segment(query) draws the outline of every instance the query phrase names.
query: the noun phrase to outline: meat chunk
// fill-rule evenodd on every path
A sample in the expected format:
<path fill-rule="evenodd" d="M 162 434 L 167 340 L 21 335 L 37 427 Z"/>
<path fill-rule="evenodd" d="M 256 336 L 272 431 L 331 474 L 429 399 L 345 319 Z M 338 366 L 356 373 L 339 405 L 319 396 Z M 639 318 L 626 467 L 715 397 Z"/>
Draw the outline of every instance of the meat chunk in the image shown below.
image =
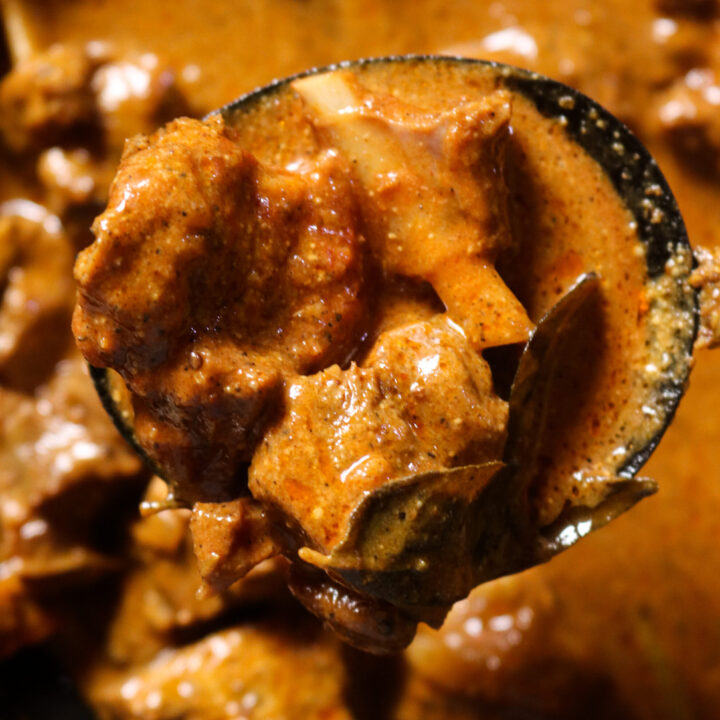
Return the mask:
<path fill-rule="evenodd" d="M 1 420 L 3 460 L 1 464 L 0 486 L 3 490 L 3 501 L 14 507 L 9 513 L 16 519 L 24 516 L 10 500 L 14 493 L 21 505 L 39 508 L 52 501 L 54 496 L 73 485 L 87 481 L 114 482 L 121 478 L 137 476 L 141 469 L 141 462 L 118 435 L 102 408 L 88 376 L 85 364 L 77 354 L 59 362 L 49 383 L 37 389 L 35 396 L 21 396 L 3 388 L 2 397 L 5 408 Z M 83 511 L 89 515 L 89 496 Z"/>
<path fill-rule="evenodd" d="M 39 179 L 45 190 L 48 207 L 64 217 L 71 209 L 85 207 L 96 210 L 107 201 L 107 192 L 114 174 L 116 163 L 114 159 L 108 162 L 101 161 L 84 148 L 76 148 L 66 149 L 55 146 L 40 153 L 36 167 Z"/>
<path fill-rule="evenodd" d="M 116 568 L 116 559 L 108 549 L 116 524 L 111 517 L 104 532 L 98 532 L 97 522 L 118 499 L 134 494 L 142 474 L 142 465 L 119 437 L 101 407 L 87 375 L 84 363 L 73 347 L 69 327 L 75 292 L 71 275 L 75 251 L 59 219 L 37 203 L 22 199 L 12 199 L 0 204 L 0 579 L 0 615 L 0 654 L 6 654 L 26 644 L 40 640 L 55 630 L 59 620 L 50 598 L 59 586 L 80 585 Z"/>
<path fill-rule="evenodd" d="M 81 139 L 84 145 L 100 145 L 117 153 L 127 138 L 141 132 L 150 132 L 163 122 L 183 113 L 187 107 L 175 85 L 174 73 L 152 53 L 138 53 L 119 57 L 111 46 L 99 43 L 85 45 L 57 44 L 19 64 L 0 82 L 0 131 L 7 145 L 16 152 L 36 151 L 54 145 L 74 145 Z"/>
<path fill-rule="evenodd" d="M 102 717 L 150 720 L 169 720 L 180 717 L 190 720 L 229 720 L 240 717 L 251 717 L 255 720 L 351 720 L 343 698 L 345 675 L 338 643 L 306 621 L 296 618 L 294 623 L 275 617 L 273 622 L 237 626 L 213 633 L 193 644 L 177 649 L 168 649 L 148 663 L 121 670 L 100 664 L 90 671 L 84 682 L 88 697 Z"/>
<path fill-rule="evenodd" d="M 468 345 L 466 340 L 443 317 L 391 330 L 381 335 L 363 367 L 352 366 L 344 372 L 336 365 L 312 376 L 295 380 L 285 389 L 283 418 L 268 430 L 252 461 L 248 484 L 255 498 L 279 509 L 301 527 L 310 545 L 329 553 L 348 534 L 354 511 L 365 497 L 394 479 L 424 472 L 496 460 L 502 455 L 508 406 L 494 394 L 489 367 Z"/>
<path fill-rule="evenodd" d="M 455 605 L 442 628 L 437 631 L 422 629 L 407 652 L 408 661 L 417 673 L 448 691 L 463 696 L 478 697 L 494 702 L 510 700 L 512 696 L 522 696 L 524 689 L 530 696 L 536 667 L 542 664 L 546 669 L 540 684 L 550 684 L 549 676 L 552 658 L 555 650 L 552 646 L 555 624 L 559 619 L 557 613 L 558 599 L 536 571 L 529 571 L 521 583 L 514 577 L 500 579 L 476 589 L 468 597 Z M 552 704 L 552 694 L 546 698 Z"/>
<path fill-rule="evenodd" d="M 259 503 L 247 496 L 226 502 L 216 503 L 197 502 L 193 505 L 190 527 L 199 570 L 208 589 L 213 592 L 227 588 L 261 563 L 281 554 L 285 548 L 284 539 L 277 530 L 268 511 Z"/>
<path fill-rule="evenodd" d="M 420 472 L 424 462 L 433 462 L 424 469 L 433 469 L 434 464 L 444 468 L 483 463 L 501 456 L 506 437 L 507 405 L 495 394 L 490 367 L 481 356 L 474 352 L 463 332 L 444 314 L 431 320 L 398 327 L 387 331 L 380 336 L 363 363 L 365 367 L 374 368 L 382 379 L 381 383 L 402 405 L 404 416 L 412 426 L 417 446 L 418 461 L 408 463 L 407 471 Z"/>
<path fill-rule="evenodd" d="M 69 45 L 54 45 L 45 53 L 32 57 L 9 73 L 0 84 L 0 130 L 8 146 L 19 152 L 46 146 L 60 142 L 74 129 L 91 124 L 95 118 L 95 100 L 91 85 L 93 63 L 83 49 Z"/>
<path fill-rule="evenodd" d="M 0 635 L 0 655 L 41 638 L 56 629 L 57 617 L 52 598 L 58 587 L 80 586 L 118 568 L 116 555 L 118 527 L 122 522 L 122 509 L 129 498 L 135 497 L 142 478 L 142 464 L 120 438 L 102 409 L 88 377 L 84 362 L 76 355 L 61 361 L 55 369 L 49 383 L 38 388 L 34 397 L 0 387 L 0 579 L 0 604 L 3 608 Z"/>
<path fill-rule="evenodd" d="M 295 172 L 260 166 L 252 156 L 240 150 L 220 118 L 204 123 L 183 119 L 128 149 L 112 189 L 109 208 L 95 223 L 96 242 L 80 255 L 75 269 L 80 295 L 73 326 L 80 348 L 92 364 L 118 369 L 136 396 L 136 427 L 146 450 L 182 488 L 185 498 L 199 499 L 204 478 L 237 479 L 241 464 L 250 460 L 253 445 L 280 386 L 284 371 L 308 372 L 344 359 L 351 350 L 363 315 L 361 240 L 355 229 L 355 212 L 344 175 L 331 155 Z M 216 486 L 207 499 L 221 500 Z"/>
<path fill-rule="evenodd" d="M 713 178 L 720 177 L 720 121 L 718 117 L 718 70 L 709 67 L 691 69 L 683 78 L 676 81 L 658 96 L 653 127 L 675 150 L 680 161 L 687 165 L 692 172 Z"/>
<path fill-rule="evenodd" d="M 126 53 L 120 56 L 110 45 L 93 53 L 98 64 L 91 81 L 103 144 L 114 154 L 119 152 L 127 139 L 141 133 L 149 134 L 166 121 L 187 113 L 188 107 L 176 84 L 175 73 L 167 63 L 153 53 Z M 85 50 L 91 52 L 93 45 Z"/>
<path fill-rule="evenodd" d="M 631 716 L 617 690 L 605 673 L 605 667 L 597 663 L 597 647 L 585 647 L 578 641 L 577 630 L 566 627 L 563 598 L 554 585 L 538 568 L 523 574 L 500 579 L 477 588 L 465 599 L 454 605 L 440 631 L 421 628 L 405 655 L 409 665 L 410 689 L 420 680 L 436 690 L 437 700 L 472 708 L 484 718 L 486 707 L 502 709 L 497 717 L 507 717 L 507 711 L 518 717 L 606 718 L 616 716 Z"/>
<path fill-rule="evenodd" d="M 141 463 L 120 438 L 102 409 L 90 382 L 83 362 L 77 357 L 60 362 L 50 383 L 38 389 L 36 397 L 29 397 L 0 388 L 0 401 L 3 409 L 0 428 L 0 559 L 21 559 L 21 575 L 33 578 L 36 584 L 42 579 L 98 567 L 102 560 L 95 551 L 98 538 L 97 518 L 128 491 L 133 494 L 142 471 Z"/>
<path fill-rule="evenodd" d="M 362 367 L 352 365 L 346 372 L 335 366 L 309 377 L 296 379 L 285 390 L 283 419 L 269 429 L 255 454 L 249 472 L 249 487 L 256 500 L 280 513 L 296 544 L 304 544 L 299 553 L 302 560 L 325 569 L 342 584 L 313 577 L 290 585 L 303 604 L 324 619 L 352 644 L 380 653 L 407 645 L 418 619 L 438 625 L 451 603 L 472 588 L 472 563 L 464 552 L 473 552 L 473 531 L 465 527 L 465 512 L 499 463 L 505 439 L 507 405 L 494 394 L 489 368 L 444 316 L 382 332 Z M 456 541 L 457 571 L 437 572 L 437 545 Z M 457 525 L 458 538 L 446 536 L 449 521 Z M 385 493 L 402 487 L 396 500 Z M 402 575 L 408 564 L 414 569 L 407 578 Z M 457 477 L 447 468 L 459 468 Z"/>
<path fill-rule="evenodd" d="M 393 97 L 366 90 L 351 72 L 333 72 L 307 76 L 292 83 L 292 87 L 304 99 L 316 125 L 351 163 L 360 187 L 363 212 L 373 250 L 386 273 L 429 281 L 448 309 L 450 316 L 462 326 L 475 350 L 526 340 L 533 326 L 521 304 L 504 283 L 493 265 L 499 253 L 513 245 L 508 220 L 504 176 L 505 154 L 511 110 L 510 96 L 501 90 L 474 102 L 461 103 L 452 112 L 430 113 Z"/>
<path fill-rule="evenodd" d="M 174 71 L 154 53 L 126 51 L 121 53 L 111 44 L 95 41 L 83 46 L 65 42 L 21 61 L 0 81 L 0 137 L 11 154 L 18 155 L 28 174 L 35 170 L 32 181 L 44 194 L 43 204 L 61 218 L 76 250 L 86 246 L 92 239 L 89 230 L 93 218 L 107 202 L 108 190 L 126 139 L 138 133 L 150 133 L 164 122 L 188 112 L 187 104 L 177 88 Z"/>
<path fill-rule="evenodd" d="M 10 200 L 0 206 L 0 379 L 7 385 L 20 390 L 30 390 L 48 377 L 56 363 L 65 352 L 71 340 L 67 330 L 74 300 L 74 289 L 71 277 L 74 251 L 59 221 L 42 207 L 26 200 Z"/>

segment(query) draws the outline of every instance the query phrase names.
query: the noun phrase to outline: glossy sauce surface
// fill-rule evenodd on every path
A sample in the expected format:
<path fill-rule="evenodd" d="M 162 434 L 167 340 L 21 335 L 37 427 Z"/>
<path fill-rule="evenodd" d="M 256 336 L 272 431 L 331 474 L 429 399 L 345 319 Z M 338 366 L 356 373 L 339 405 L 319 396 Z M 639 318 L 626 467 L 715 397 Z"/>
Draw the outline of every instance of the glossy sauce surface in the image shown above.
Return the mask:
<path fill-rule="evenodd" d="M 25 2 L 37 19 L 38 45 L 67 40 L 109 39 L 169 58 L 198 115 L 258 85 L 311 65 L 376 54 L 435 51 L 449 48 L 536 69 L 580 88 L 630 124 L 654 153 L 677 195 L 693 244 L 719 245 L 717 120 L 708 112 L 717 91 L 719 32 L 713 3 L 633 2 L 500 2 L 489 5 L 459 2 L 278 2 L 235 4 L 231 10 L 221 2 L 197 4 L 186 0 L 168 5 L 125 2 L 122 14 L 112 2 Z M 429 632 L 408 652 L 411 665 L 460 697 L 487 696 L 490 700 L 553 712 L 559 706 L 587 712 L 580 697 L 614 696 L 627 715 L 643 718 L 715 717 L 720 700 L 720 558 L 716 544 L 720 499 L 720 356 L 698 354 L 690 388 L 667 435 L 644 472 L 660 482 L 660 494 L 545 567 L 520 575 L 507 593 L 489 587 L 476 592 L 477 601 L 460 606 L 443 632 Z M 429 717 L 417 708 L 443 705 L 435 696 L 421 693 L 403 704 L 404 717 Z M 477 638 L 493 617 L 501 648 L 478 647 Z M 456 698 L 439 717 L 478 717 Z M 557 669 L 559 693 L 542 686 L 548 662 Z M 23 182 L 3 179 L 3 190 L 11 198 Z M 542 628 L 543 641 L 531 641 L 533 627 Z"/>

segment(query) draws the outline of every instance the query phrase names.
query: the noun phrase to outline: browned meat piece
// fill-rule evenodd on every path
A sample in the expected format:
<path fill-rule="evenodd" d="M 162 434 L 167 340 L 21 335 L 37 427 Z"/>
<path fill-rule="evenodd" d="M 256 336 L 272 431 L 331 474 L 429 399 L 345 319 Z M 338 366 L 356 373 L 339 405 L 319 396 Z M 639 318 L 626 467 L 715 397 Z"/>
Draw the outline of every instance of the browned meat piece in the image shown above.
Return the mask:
<path fill-rule="evenodd" d="M 338 642 L 301 619 L 282 619 L 275 617 L 262 624 L 237 626 L 211 634 L 196 643 L 182 648 L 165 651 L 148 663 L 123 670 L 115 670 L 108 666 L 94 665 L 83 683 L 87 696 L 102 718 L 122 720 L 138 719 L 147 720 L 229 720 L 242 717 L 260 720 L 350 720 L 351 716 L 345 705 L 343 694 L 346 680 Z"/>
<path fill-rule="evenodd" d="M 491 373 L 486 363 L 470 349 L 465 338 L 442 317 L 382 333 L 363 367 L 352 366 L 344 372 L 337 365 L 312 376 L 293 380 L 285 390 L 283 419 L 269 429 L 254 456 L 249 475 L 249 486 L 256 499 L 282 510 L 292 523 L 300 526 L 308 544 L 327 554 L 349 533 L 354 512 L 365 497 L 393 479 L 427 471 L 496 460 L 502 455 L 508 406 L 493 393 Z"/>
<path fill-rule="evenodd" d="M 522 575 L 505 578 L 483 585 L 453 607 L 441 629 L 437 631 L 422 627 L 406 654 L 412 675 L 418 675 L 437 689 L 438 700 L 449 695 L 458 706 L 487 708 L 488 717 L 496 717 L 490 711 L 514 708 L 520 716 L 605 718 L 622 716 L 623 701 L 613 691 L 610 681 L 593 663 L 594 649 L 583 647 L 572 632 L 563 628 L 563 598 L 556 594 L 539 569 L 533 569 Z"/>
<path fill-rule="evenodd" d="M 381 334 L 362 367 L 352 366 L 344 372 L 337 365 L 309 377 L 298 377 L 285 388 L 284 417 L 268 430 L 255 454 L 249 472 L 249 487 L 255 499 L 283 514 L 285 527 L 297 529 L 292 547 L 305 544 L 299 555 L 309 563 L 333 567 L 335 551 L 355 555 L 369 575 L 373 575 L 354 539 L 361 538 L 374 519 L 360 514 L 368 499 L 401 478 L 464 465 L 480 465 L 500 459 L 505 440 L 507 405 L 494 394 L 489 367 L 470 347 L 465 337 L 442 315 L 434 319 L 401 326 Z M 402 648 L 411 638 L 415 620 L 385 602 L 358 597 L 361 586 L 352 591 L 322 579 L 294 584 L 294 591 L 306 606 L 340 631 L 351 643 L 378 651 Z M 408 608 L 409 614 L 437 625 L 447 609 L 440 600 L 431 610 L 425 601 L 414 600 L 398 583 L 397 592 L 390 592 L 386 599 Z M 407 513 L 403 510 L 395 528 L 386 528 L 387 553 L 395 546 L 399 556 L 406 542 L 398 536 L 416 525 L 403 523 Z M 425 591 L 430 597 L 433 579 L 427 577 Z M 422 545 L 422 539 L 413 538 L 411 545 Z M 467 489 L 471 478 L 461 481 Z M 381 618 L 389 618 L 383 628 Z"/>
<path fill-rule="evenodd" d="M 0 207 L 0 382 L 15 388 L 29 391 L 49 376 L 55 364 L 66 351 L 71 342 L 68 330 L 75 294 L 71 276 L 74 253 L 57 217 L 50 214 L 42 207 L 26 200 L 5 201 Z"/>
<path fill-rule="evenodd" d="M 115 155 L 119 153 L 127 139 L 141 133 L 149 134 L 164 122 L 187 113 L 188 107 L 177 87 L 174 71 L 154 53 L 129 53 L 119 56 L 110 45 L 95 55 L 101 61 L 92 77 L 91 86 L 94 94 L 103 143 Z"/>
<path fill-rule="evenodd" d="M 102 652 L 109 662 L 118 665 L 146 662 L 168 645 L 174 645 L 189 631 L 228 612 L 233 607 L 265 601 L 278 594 L 285 584 L 284 575 L 278 562 L 268 562 L 257 567 L 243 580 L 214 595 L 198 593 L 202 583 L 188 530 L 189 511 L 184 509 L 162 511 L 136 521 L 131 528 L 131 542 L 126 555 L 129 566 L 121 583 L 120 598 L 108 626 Z M 165 484 L 156 477 L 151 483 L 145 497 L 149 500 L 158 500 L 166 491 Z"/>
<path fill-rule="evenodd" d="M 677 156 L 692 172 L 713 178 L 720 177 L 720 119 L 718 111 L 720 100 L 720 91 L 718 87 L 719 72 L 711 67 L 693 69 L 663 92 L 658 94 L 654 115 L 650 117 L 652 130 L 661 134 L 676 152 Z"/>
<path fill-rule="evenodd" d="M 245 497 L 223 503 L 209 503 L 197 502 L 193 505 L 190 525 L 199 571 L 209 591 L 223 590 L 244 576 L 258 564 L 282 553 L 285 548 L 284 537 L 278 530 L 269 512 L 261 505 L 249 497 Z"/>
<path fill-rule="evenodd" d="M 47 52 L 31 58 L 8 74 L 0 84 L 0 131 L 9 147 L 17 151 L 22 151 L 50 145 L 62 141 L 72 129 L 89 125 L 94 121 L 96 109 L 95 98 L 91 86 L 93 63 L 84 50 L 73 46 L 61 44 L 52 46 Z"/>
<path fill-rule="evenodd" d="M 550 686 L 549 676 L 553 651 L 552 645 L 556 630 L 558 598 L 553 595 L 536 570 L 532 570 L 519 581 L 516 577 L 506 578 L 483 585 L 454 606 L 440 630 L 421 629 L 405 655 L 416 672 L 451 693 L 480 698 L 493 702 L 508 700 L 523 693 L 532 694 L 531 685 Z M 541 677 L 533 678 L 538 667 L 545 667 Z M 552 700 L 552 691 L 547 699 Z"/>
<path fill-rule="evenodd" d="M 77 522 L 82 519 L 84 528 L 92 521 L 93 509 L 110 499 L 102 495 L 117 482 L 122 486 L 138 476 L 141 471 L 141 463 L 119 436 L 105 414 L 90 383 L 85 365 L 78 356 L 60 361 L 50 382 L 37 390 L 35 397 L 22 396 L 3 389 L 0 395 L 4 408 L 0 416 L 0 514 L 3 524 L 3 544 L 10 543 L 14 533 L 36 513 L 58 514 L 71 530 L 80 531 Z M 79 493 L 84 497 L 83 507 L 73 509 L 72 504 L 80 496 L 72 493 Z M 69 507 L 55 508 L 55 503 L 63 503 L 66 494 Z M 97 485 L 104 489 L 97 493 L 91 491 Z"/>
<path fill-rule="evenodd" d="M 63 219 L 66 231 L 77 251 L 93 240 L 88 228 L 107 201 L 108 190 L 126 139 L 138 133 L 151 133 L 162 123 L 189 111 L 177 87 L 173 71 L 153 53 L 125 52 L 121 55 L 111 44 L 95 41 L 83 46 L 65 43 L 21 61 L 0 81 L 0 135 L 12 154 L 23 154 L 21 161 L 34 186 L 39 182 L 44 204 Z"/>
<path fill-rule="evenodd" d="M 407 465 L 407 471 L 419 472 L 426 461 L 424 469 L 477 464 L 497 459 L 501 455 L 506 435 L 507 405 L 495 395 L 490 367 L 481 356 L 474 352 L 461 330 L 445 314 L 428 321 L 415 323 L 389 330 L 380 336 L 363 363 L 364 367 L 375 368 L 381 379 L 381 385 L 402 402 L 404 416 L 414 428 L 418 455 L 425 451 L 425 457 Z"/>
<path fill-rule="evenodd" d="M 0 131 L 7 145 L 16 152 L 34 151 L 57 144 L 100 144 L 114 153 L 119 152 L 126 138 L 141 132 L 152 132 L 159 124 L 185 112 L 186 106 L 175 85 L 174 73 L 152 53 L 132 54 L 119 58 L 111 46 L 99 43 L 91 43 L 84 47 L 71 44 L 57 44 L 19 64 L 0 82 Z"/>
<path fill-rule="evenodd" d="M 38 389 L 35 396 L 26 396 L 0 387 L 0 567 L 0 576 L 5 577 L 5 567 L 13 577 L 12 612 L 4 616 L 7 621 L 37 614 L 36 606 L 44 611 L 48 606 L 45 600 L 60 585 L 83 583 L 118 567 L 116 559 L 105 553 L 104 547 L 119 519 L 117 501 L 135 494 L 142 470 L 140 462 L 119 437 L 101 407 L 90 383 L 84 364 L 78 356 L 60 362 L 49 384 Z M 36 640 L 36 632 L 30 631 L 24 642 Z M 3 636 L 0 640 L 0 655 L 5 649 Z M 21 626 L 16 632 L 25 634 Z"/>
<path fill-rule="evenodd" d="M 74 250 L 58 218 L 30 200 L 14 199 L 0 204 L 0 501 L 0 576 L 2 583 L 3 620 L 0 635 L 0 655 L 42 638 L 55 628 L 56 614 L 50 595 L 62 586 L 84 583 L 117 567 L 117 561 L 101 551 L 108 538 L 97 532 L 96 520 L 120 497 L 134 493 L 142 471 L 141 464 L 120 439 L 99 404 L 82 361 L 73 348 L 69 327 L 75 291 L 71 275 Z"/>
<path fill-rule="evenodd" d="M 97 212 L 97 208 L 107 202 L 107 194 L 116 166 L 116 158 L 108 162 L 101 161 L 84 148 L 64 149 L 60 147 L 53 147 L 40 154 L 37 165 L 37 174 L 45 190 L 48 206 L 55 212 L 64 216 L 70 208 L 88 206 Z"/>
<path fill-rule="evenodd" d="M 49 384 L 38 389 L 35 397 L 0 388 L 0 591 L 0 656 L 9 653 L 21 646 L 41 639 L 55 628 L 56 618 L 54 595 L 58 588 L 88 583 L 102 573 L 118 570 L 117 558 L 105 553 L 105 547 L 119 520 L 118 500 L 134 495 L 142 472 L 141 463 L 120 438 L 100 406 L 81 360 L 76 357 L 60 362 Z"/>
<path fill-rule="evenodd" d="M 112 190 L 109 208 L 95 223 L 96 242 L 79 256 L 75 271 L 81 291 L 73 326 L 81 350 L 93 365 L 113 367 L 121 373 L 135 394 L 136 429 L 142 445 L 180 488 L 183 498 L 221 500 L 232 486 L 236 493 L 242 464 L 249 461 L 254 443 L 279 392 L 282 371 L 306 372 L 343 360 L 351 350 L 364 307 L 359 295 L 364 270 L 351 196 L 337 162 L 330 155 L 296 172 L 264 168 L 233 142 L 233 133 L 217 118 L 205 123 L 181 119 L 149 139 L 139 140 L 127 151 Z"/>
<path fill-rule="evenodd" d="M 474 102 L 461 102 L 452 112 L 432 113 L 387 94 L 368 91 L 348 70 L 303 77 L 291 85 L 307 104 L 319 131 L 347 158 L 359 183 L 362 212 L 372 250 L 386 273 L 430 281 L 452 318 L 462 326 L 475 350 L 526 340 L 533 326 L 521 304 L 504 283 L 493 265 L 499 253 L 513 246 L 509 225 L 504 170 L 511 107 L 510 96 L 501 90 Z"/>

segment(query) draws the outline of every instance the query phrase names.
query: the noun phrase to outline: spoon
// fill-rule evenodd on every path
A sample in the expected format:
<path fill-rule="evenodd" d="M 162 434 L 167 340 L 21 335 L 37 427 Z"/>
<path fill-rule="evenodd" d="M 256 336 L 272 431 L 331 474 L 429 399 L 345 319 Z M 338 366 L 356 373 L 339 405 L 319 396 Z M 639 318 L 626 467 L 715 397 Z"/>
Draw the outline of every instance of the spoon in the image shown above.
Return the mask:
<path fill-rule="evenodd" d="M 557 288 L 547 282 L 543 293 L 533 292 L 533 262 L 523 262 L 552 230 L 522 226 L 537 209 L 525 206 L 523 191 L 511 199 L 511 225 L 522 228 L 521 251 L 504 265 L 511 287 L 524 295 L 531 316 L 539 325 L 521 357 L 510 397 L 511 423 L 504 469 L 464 466 L 450 471 L 403 477 L 393 498 L 365 496 L 357 513 L 369 527 L 393 504 L 428 497 L 436 508 L 435 490 L 442 485 L 453 487 L 467 476 L 480 474 L 494 503 L 511 500 L 521 507 L 508 522 L 523 518 L 515 548 L 501 552 L 486 570 L 442 596 L 442 605 L 461 597 L 473 584 L 550 558 L 655 490 L 650 481 L 633 480 L 670 423 L 687 383 L 698 320 L 697 295 L 688 282 L 693 260 L 684 225 L 669 186 L 649 153 L 626 127 L 594 101 L 571 88 L 547 78 L 503 64 L 442 56 L 405 56 L 354 61 L 307 71 L 256 90 L 215 111 L 253 148 L 252 137 L 267 133 L 266 149 L 288 144 L 302 154 L 304 140 L 283 134 L 284 123 L 313 92 L 307 81 L 339 73 L 348 74 L 364 84 L 402 82 L 408 93 L 422 98 L 456 81 L 463 89 L 465 102 L 490 91 L 505 90 L 513 97 L 512 146 L 516 176 L 542 158 L 543 178 L 556 177 L 567 164 L 567 184 L 556 192 L 568 207 L 576 202 L 599 203 L 610 195 L 629 219 L 623 229 L 636 260 L 610 256 L 596 236 L 594 256 L 580 241 L 575 252 L 553 258 L 545 274 L 557 273 Z M 614 440 L 609 454 L 588 459 L 589 470 L 578 469 L 556 499 L 564 509 L 548 519 L 531 503 L 532 489 L 548 485 L 542 450 L 545 428 L 552 427 L 555 400 L 564 394 L 589 391 L 572 374 L 572 368 L 585 363 L 597 382 L 615 354 L 633 356 L 621 342 L 605 352 L 607 359 L 592 358 L 593 336 L 586 329 L 596 323 L 600 336 L 606 323 L 619 323 L 615 306 L 629 301 L 621 288 L 608 287 L 614 264 L 642 264 L 642 322 L 629 315 L 625 322 L 638 324 L 622 341 L 648 356 L 629 376 L 633 386 L 622 399 L 634 412 L 597 410 L 599 424 Z M 433 598 L 421 593 L 414 568 L 423 565 L 422 558 L 411 556 L 413 567 L 401 569 L 411 590 L 397 596 L 397 571 L 391 556 L 379 572 L 396 573 L 393 582 L 378 581 L 375 569 L 357 565 L 358 553 L 350 541 L 347 536 L 341 553 L 329 559 L 311 547 L 303 548 L 303 560 L 333 570 L 356 588 L 373 588 L 374 595 L 407 607 L 411 596 L 422 596 L 417 605 L 432 605 Z M 105 407 L 124 436 L 160 476 L 164 472 L 146 454 L 134 433 L 131 403 L 122 380 L 113 372 L 91 367 L 92 377 Z M 578 232 L 603 233 L 603 211 L 591 208 L 592 228 L 580 223 Z M 585 181 L 587 168 L 599 168 L 598 186 L 607 182 L 612 191 L 596 191 Z M 587 422 L 588 408 L 579 401 L 559 413 Z M 587 358 L 566 359 L 576 336 L 590 349 Z M 494 533 L 486 546 L 515 541 L 505 533 Z M 616 294 L 602 298 L 603 283 Z M 595 486 L 604 486 L 603 494 L 591 495 Z M 533 144 L 527 143 L 534 122 Z M 589 488 L 587 497 L 577 486 Z M 474 544 L 467 556 L 478 553 Z M 581 499 L 572 498 L 570 487 Z M 506 343 L 518 343 L 514 335 Z M 606 388 L 607 396 L 618 388 Z"/>

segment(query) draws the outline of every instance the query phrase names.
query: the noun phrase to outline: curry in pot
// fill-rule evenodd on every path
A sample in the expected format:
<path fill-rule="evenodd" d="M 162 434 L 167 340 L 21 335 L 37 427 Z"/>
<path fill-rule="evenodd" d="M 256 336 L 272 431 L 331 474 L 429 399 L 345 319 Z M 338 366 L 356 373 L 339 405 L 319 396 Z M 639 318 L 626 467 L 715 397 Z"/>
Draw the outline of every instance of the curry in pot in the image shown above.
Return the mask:
<path fill-rule="evenodd" d="M 713 599 L 713 463 L 712 358 L 699 356 L 691 391 L 671 432 L 646 472 L 660 479 L 660 494 L 547 566 L 482 586 L 454 609 L 440 631 L 423 630 L 401 659 L 375 666 L 346 651 L 302 617 L 276 581 L 281 560 L 270 560 L 214 597 L 194 598 L 199 581 L 186 536 L 187 511 L 174 509 L 143 520 L 132 519 L 132 505 L 143 484 L 142 468 L 105 422 L 63 322 L 47 322 L 58 329 L 57 351 L 42 353 L 26 349 L 20 372 L 2 371 L 13 434 L 7 442 L 9 477 L 3 536 L 7 541 L 3 602 L 9 602 L 8 649 L 55 634 L 77 647 L 91 621 L 63 608 L 57 597 L 97 597 L 101 587 L 112 586 L 97 625 L 106 629 L 103 643 L 87 641 L 81 653 L 63 650 L 93 706 L 109 717 L 349 717 L 382 712 L 394 717 L 500 717 L 519 712 L 546 715 L 711 716 L 717 699 Z M 2 178 L 6 216 L 39 239 L 13 241 L 39 248 L 42 241 L 69 248 L 68 258 L 91 240 L 86 230 L 99 210 L 125 134 L 148 133 L 176 114 L 200 115 L 262 82 L 314 64 L 371 54 L 449 49 L 532 67 L 581 87 L 633 126 L 656 154 L 674 187 L 694 241 L 712 247 L 717 221 L 713 216 L 712 3 L 679 7 L 598 3 L 569 8 L 508 2 L 487 7 L 385 4 L 268 3 L 241 14 L 216 2 L 204 9 L 202 34 L 191 3 L 176 3 L 171 13 L 158 6 L 118 15 L 111 3 L 15 4 L 12 27 L 23 20 L 32 52 L 5 78 L 6 100 L 18 125 L 5 132 L 9 172 Z M 526 269 L 567 279 L 558 290 L 502 274 L 535 323 L 587 266 L 571 254 L 535 257 Z M 433 326 L 443 293 L 412 283 L 383 288 L 384 307 L 395 307 L 375 330 L 389 334 L 407 318 Z M 531 226 L 547 197 L 526 193 L 524 211 L 512 213 L 513 222 Z M 607 339 L 629 353 L 637 335 L 628 331 L 586 338 L 591 347 L 604 347 Z M 379 674 L 386 683 L 374 706 L 362 688 Z M 574 458 L 560 446 L 549 457 L 560 473 Z M 632 278 L 633 255 L 605 253 L 609 273 L 621 256 Z M 72 290 L 59 299 L 40 306 L 71 311 Z M 228 56 L 218 63 L 216 48 L 230 37 Z M 224 72 L 232 52 L 243 74 Z M 264 62 L 258 63 L 255 42 L 266 38 Z M 704 271 L 705 293 L 712 297 L 712 269 Z M 75 54 L 79 72 L 56 57 Z M 69 50 L 42 52 L 60 39 Z M 607 405 L 597 412 L 601 422 L 614 415 Z M 19 267 L 26 255 L 15 255 L 8 267 Z M 261 668 L 270 668 L 274 682 L 265 682 Z M 597 212 L 609 224 L 612 213 Z M 168 38 L 152 29 L 165 26 Z"/>

